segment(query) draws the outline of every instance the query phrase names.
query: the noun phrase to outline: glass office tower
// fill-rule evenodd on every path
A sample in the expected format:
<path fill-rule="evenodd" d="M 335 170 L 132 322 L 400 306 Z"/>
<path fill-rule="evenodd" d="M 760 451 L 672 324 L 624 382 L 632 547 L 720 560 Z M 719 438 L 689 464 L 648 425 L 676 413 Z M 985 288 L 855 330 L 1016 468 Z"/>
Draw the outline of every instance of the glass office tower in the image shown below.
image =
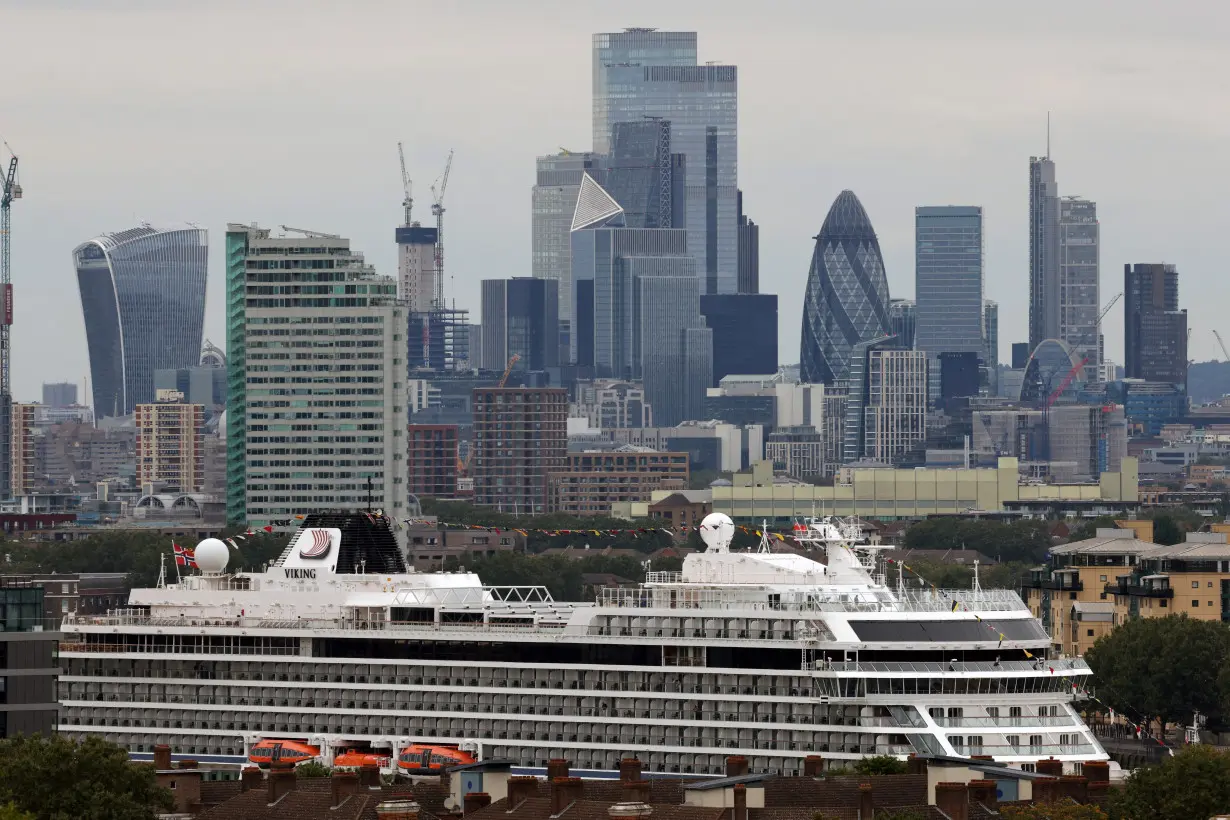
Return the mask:
<path fill-rule="evenodd" d="M 205 229 L 190 226 L 161 230 L 145 225 L 127 231 L 105 234 L 78 246 L 73 252 L 85 324 L 90 363 L 92 396 L 96 419 L 131 414 L 136 405 L 155 401 L 154 370 L 197 366 L 203 338 L 207 266 L 208 236 Z"/>
<path fill-rule="evenodd" d="M 980 206 L 923 206 L 916 208 L 916 334 L 914 347 L 927 353 L 933 402 L 939 395 L 939 373 L 938 358 L 941 353 L 976 353 L 980 359 L 985 357 L 984 322 L 983 212 Z"/>

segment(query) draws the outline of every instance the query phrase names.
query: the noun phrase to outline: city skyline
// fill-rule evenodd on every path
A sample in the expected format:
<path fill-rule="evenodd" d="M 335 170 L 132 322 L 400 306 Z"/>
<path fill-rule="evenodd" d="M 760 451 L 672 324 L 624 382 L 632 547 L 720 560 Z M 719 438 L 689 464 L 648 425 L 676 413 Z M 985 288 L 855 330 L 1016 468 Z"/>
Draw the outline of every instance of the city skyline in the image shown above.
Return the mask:
<path fill-rule="evenodd" d="M 638 23 L 699 33 L 702 55 L 740 66 L 740 183 L 761 231 L 761 292 L 783 294 L 780 349 L 798 350 L 797 295 L 814 225 L 840 189 L 854 188 L 875 219 L 892 294 L 911 295 L 913 207 L 925 203 L 976 203 L 987 209 L 987 297 L 1009 306 L 1027 300 L 1027 194 L 1020 169 L 1026 158 L 1045 150 L 1045 111 L 1052 110 L 1052 155 L 1063 167 L 1063 190 L 1098 202 L 1104 294 L 1119 290 L 1107 276 L 1134 259 L 1155 259 L 1180 266 L 1190 295 L 1215 286 L 1218 261 L 1209 239 L 1227 216 L 1214 183 L 1227 161 L 1215 148 L 1229 124 L 1198 113 L 1212 88 L 1203 69 L 1230 17 L 1218 10 L 1200 28 L 1179 18 L 1158 22 L 1130 5 L 1091 39 L 1057 35 L 1080 58 L 1041 72 L 1028 55 L 1037 23 L 1010 26 L 1005 18 L 959 19 L 956 4 L 942 4 L 935 20 L 908 9 L 887 24 L 870 10 L 841 10 L 824 23 L 775 10 L 754 21 L 728 8 L 683 4 L 668 11 L 634 3 L 614 13 L 578 14 L 540 30 L 491 5 L 500 38 L 484 37 L 467 65 L 455 58 L 466 13 L 434 8 L 416 20 L 438 40 L 422 58 L 402 54 L 383 19 L 397 8 L 376 1 L 340 19 L 322 5 L 296 14 L 295 35 L 310 41 L 361 31 L 374 66 L 395 58 L 444 64 L 459 76 L 435 87 L 427 82 L 415 93 L 448 116 L 416 117 L 386 104 L 396 74 L 349 65 L 330 78 L 299 56 L 272 69 L 263 60 L 236 66 L 279 92 L 241 97 L 240 113 L 273 107 L 267 122 L 234 131 L 226 66 L 205 52 L 238 7 L 221 3 L 222 12 L 140 11 L 130 3 L 97 4 L 72 10 L 92 38 L 62 28 L 64 3 L 7 10 L 17 28 L 31 32 L 13 45 L 31 71 L 1 92 L 3 135 L 21 157 L 26 197 L 14 206 L 14 399 L 33 400 L 44 380 L 81 381 L 88 369 L 84 331 L 77 317 L 47 323 L 34 317 L 59 314 L 68 277 L 56 269 L 82 236 L 94 235 L 133 212 L 152 221 L 190 220 L 213 231 L 206 337 L 223 337 L 221 232 L 227 220 L 281 221 L 343 232 L 365 249 L 381 274 L 396 271 L 396 250 L 387 235 L 400 221 L 401 188 L 393 148 L 403 138 L 422 214 L 430 181 L 440 173 L 450 145 L 459 148 L 449 193 L 449 298 L 476 313 L 481 278 L 530 274 L 528 194 L 533 159 L 559 148 L 590 149 L 591 35 Z M 786 104 L 801 86 L 781 79 L 788 70 L 822 83 L 827 62 L 811 63 L 799 58 L 804 41 L 839 65 L 858 56 L 869 69 L 852 88 L 825 87 L 839 116 Z M 144 43 L 142 60 L 162 58 L 160 79 L 118 119 L 92 107 L 100 87 L 114 87 L 134 66 L 125 43 Z M 308 137 L 284 124 L 308 89 L 330 109 L 372 114 L 361 134 L 341 115 Z M 1193 359 L 1214 358 L 1215 303 L 1190 303 Z M 537 65 L 560 68 L 537 95 L 504 94 L 522 80 L 493 76 L 493 68 L 514 58 L 535 78 Z M 902 64 L 925 64 L 940 88 L 924 107 L 900 80 Z M 170 51 L 150 30 L 173 19 L 199 28 L 197 38 Z M 1123 46 L 1147 37 L 1171 56 L 1142 73 Z M 1012 342 L 1026 339 L 1022 311 L 1002 311 L 1000 361 Z M 1122 316 L 1112 310 L 1103 325 L 1108 357 L 1122 363 Z M 281 26 L 285 19 L 260 2 L 242 7 L 254 28 Z M 67 110 L 94 116 L 100 125 L 85 139 L 62 119 Z M 483 100 L 483 119 L 500 118 L 506 127 L 494 132 L 461 111 L 473 99 Z M 168 106 L 185 88 L 193 93 L 195 108 Z M 320 197 L 321 167 L 339 184 Z M 1076 22 L 1102 20 L 1090 11 L 1075 10 Z M 979 78 L 960 70 L 980 60 Z M 52 44 L 41 53 L 26 48 L 35 41 Z M 807 145 L 807 151 L 781 153 L 788 144 Z M 113 60 L 97 60 L 103 42 Z"/>

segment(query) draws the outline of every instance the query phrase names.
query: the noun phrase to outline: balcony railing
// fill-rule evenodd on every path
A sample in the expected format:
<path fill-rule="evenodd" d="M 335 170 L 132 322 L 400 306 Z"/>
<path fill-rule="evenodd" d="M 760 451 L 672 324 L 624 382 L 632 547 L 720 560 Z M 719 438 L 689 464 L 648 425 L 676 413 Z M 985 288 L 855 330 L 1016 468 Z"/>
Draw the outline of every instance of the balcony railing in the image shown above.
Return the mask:
<path fill-rule="evenodd" d="M 1103 591 L 1108 594 L 1117 595 L 1172 599 L 1175 595 L 1172 587 L 1158 587 L 1123 583 L 1125 584 L 1106 584 Z"/>

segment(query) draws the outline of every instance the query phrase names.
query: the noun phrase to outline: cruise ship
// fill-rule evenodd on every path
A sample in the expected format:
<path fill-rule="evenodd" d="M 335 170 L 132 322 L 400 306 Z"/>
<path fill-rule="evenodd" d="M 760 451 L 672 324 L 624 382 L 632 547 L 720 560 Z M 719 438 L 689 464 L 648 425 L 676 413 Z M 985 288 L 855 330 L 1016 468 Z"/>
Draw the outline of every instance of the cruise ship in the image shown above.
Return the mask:
<path fill-rule="evenodd" d="M 584 777 L 614 776 L 623 757 L 638 756 L 649 773 L 721 775 L 728 755 L 744 755 L 753 771 L 798 775 L 807 755 L 821 755 L 833 765 L 871 755 L 983 755 L 1028 770 L 1041 758 L 1058 758 L 1069 768 L 1108 757 L 1073 707 L 1074 693 L 1091 671 L 1082 660 L 1051 657 L 1049 639 L 1015 591 L 981 589 L 941 590 L 883 573 L 877 548 L 861 543 L 857 522 L 823 518 L 798 525 L 795 534 L 823 560 L 760 548 L 731 550 L 734 525 L 724 514 L 710 514 L 700 528 L 708 549 L 686 557 L 681 572 L 651 572 L 637 588 L 601 589 L 594 602 L 556 602 L 544 587 L 488 587 L 472 572 L 419 573 L 408 568 L 390 521 L 376 513 L 310 514 L 277 560 L 261 572 L 228 572 L 228 545 L 210 538 L 195 547 L 196 572 L 131 593 L 128 607 L 100 616 L 68 616 L 63 624 L 60 730 L 69 736 L 101 735 L 147 760 L 158 743 L 208 766 L 247 765 L 255 746 L 279 739 L 330 764 L 342 753 L 377 755 L 391 772 L 410 747 L 452 748 L 478 759 L 510 759 L 518 773 L 541 773 L 552 758 L 567 758 Z"/>

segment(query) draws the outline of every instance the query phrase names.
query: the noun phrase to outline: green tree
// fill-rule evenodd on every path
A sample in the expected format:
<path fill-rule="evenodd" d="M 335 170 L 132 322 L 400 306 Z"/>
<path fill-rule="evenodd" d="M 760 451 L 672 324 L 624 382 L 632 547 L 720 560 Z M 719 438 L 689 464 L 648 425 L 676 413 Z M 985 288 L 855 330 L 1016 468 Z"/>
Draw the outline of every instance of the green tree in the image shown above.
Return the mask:
<path fill-rule="evenodd" d="M 0 805 L 10 804 L 40 820 L 154 820 L 158 812 L 170 810 L 174 806 L 171 792 L 157 785 L 153 767 L 147 764 L 131 764 L 126 750 L 94 736 L 79 743 L 63 737 L 21 736 L 0 741 Z"/>
<path fill-rule="evenodd" d="M 0 807 L 0 820 L 34 820 L 34 816 L 17 808 L 14 803 L 9 803 Z"/>
<path fill-rule="evenodd" d="M 961 549 L 974 550 L 1003 562 L 1022 562 L 1036 564 L 1043 560 L 1051 545 L 1048 523 L 1044 521 L 1024 520 L 1005 523 L 993 520 L 961 518 L 945 516 L 925 520 L 915 523 L 905 532 L 904 547 L 911 549 Z"/>
<path fill-rule="evenodd" d="M 1175 516 L 1165 514 L 1154 517 L 1154 543 L 1165 545 L 1172 545 L 1182 542 L 1185 537 L 1185 528 Z"/>
<path fill-rule="evenodd" d="M 1225 812 L 1230 805 L 1230 754 L 1209 746 L 1197 744 L 1185 747 L 1159 765 L 1138 768 L 1129 775 L 1123 789 L 1112 791 L 1109 808 L 1111 817 L 1122 820 L 1203 820 Z"/>
<path fill-rule="evenodd" d="M 1101 516 L 1090 521 L 1086 522 L 1071 530 L 1068 541 L 1074 542 L 1091 539 L 1096 537 L 1098 529 L 1107 528 L 1117 528 L 1116 519 L 1112 516 Z"/>
<path fill-rule="evenodd" d="M 1230 631 L 1219 622 L 1193 620 L 1185 615 L 1173 615 L 1162 618 L 1134 618 L 1098 641 L 1085 656 L 1096 677 L 1100 697 L 1119 711 L 1131 714 L 1137 710 L 1164 723 L 1189 721 L 1196 710 L 1206 715 L 1217 715 L 1221 711 L 1219 673 L 1230 656 Z"/>
<path fill-rule="evenodd" d="M 318 761 L 314 760 L 310 760 L 296 766 L 295 771 L 297 777 L 302 778 L 324 778 L 331 777 L 333 770 L 329 767 Z"/>
<path fill-rule="evenodd" d="M 891 755 L 866 756 L 854 763 L 853 768 L 855 773 L 862 775 L 897 775 L 906 773 L 907 767 L 905 762 Z"/>

